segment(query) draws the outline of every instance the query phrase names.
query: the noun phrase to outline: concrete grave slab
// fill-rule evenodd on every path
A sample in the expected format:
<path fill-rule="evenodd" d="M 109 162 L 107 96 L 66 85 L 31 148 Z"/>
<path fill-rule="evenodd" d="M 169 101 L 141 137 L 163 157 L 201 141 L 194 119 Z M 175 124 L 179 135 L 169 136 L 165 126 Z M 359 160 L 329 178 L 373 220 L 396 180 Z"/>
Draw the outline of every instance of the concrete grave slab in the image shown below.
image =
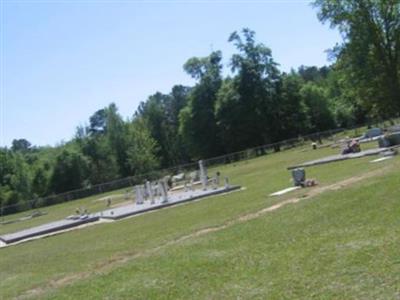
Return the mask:
<path fill-rule="evenodd" d="M 228 192 L 242 188 L 239 186 L 231 186 L 227 188 L 221 187 L 216 189 L 202 190 L 197 190 L 191 191 L 184 193 L 179 193 L 173 194 L 168 196 L 168 202 L 162 202 L 165 201 L 161 198 L 156 199 L 153 205 L 150 201 L 146 201 L 142 204 L 137 204 L 135 203 L 121 207 L 104 211 L 95 215 L 101 218 L 111 219 L 115 220 L 138 214 L 171 206 L 191 201 L 210 196 Z"/>
<path fill-rule="evenodd" d="M 341 154 L 328 156 L 323 158 L 306 162 L 297 165 L 291 166 L 290 166 L 286 169 L 291 170 L 297 168 L 313 166 L 323 164 L 339 161 L 350 159 L 360 158 L 363 157 L 372 155 L 376 155 L 382 152 L 389 150 L 389 148 L 375 148 L 373 149 L 365 150 L 357 153 L 345 154 Z"/>
<path fill-rule="evenodd" d="M 8 244 L 16 242 L 25 239 L 58 231 L 88 223 L 97 221 L 99 218 L 98 216 L 90 215 L 84 218 L 80 218 L 72 220 L 70 219 L 65 219 L 45 224 L 9 234 L 5 234 L 0 236 L 0 240 Z"/>

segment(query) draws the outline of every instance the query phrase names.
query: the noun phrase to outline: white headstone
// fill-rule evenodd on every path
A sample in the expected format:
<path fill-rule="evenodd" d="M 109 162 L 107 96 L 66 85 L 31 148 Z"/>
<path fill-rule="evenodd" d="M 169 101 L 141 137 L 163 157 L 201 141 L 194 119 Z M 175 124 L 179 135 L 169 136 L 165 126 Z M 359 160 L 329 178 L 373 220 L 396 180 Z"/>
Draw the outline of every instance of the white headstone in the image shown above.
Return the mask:
<path fill-rule="evenodd" d="M 230 188 L 229 179 L 228 177 L 224 177 L 225 187 L 225 189 L 229 189 Z"/>
<path fill-rule="evenodd" d="M 152 188 L 152 184 L 148 181 L 146 182 L 146 186 L 147 194 L 148 194 L 150 199 L 150 203 L 153 204 L 155 203 L 154 198 L 153 190 Z"/>
<path fill-rule="evenodd" d="M 143 197 L 142 187 L 140 185 L 136 185 L 138 186 L 135 186 L 136 198 L 136 204 L 143 204 L 144 200 Z"/>
<path fill-rule="evenodd" d="M 204 165 L 204 164 L 203 160 L 199 160 L 200 178 L 200 182 L 201 180 L 203 190 L 206 190 L 207 188 L 207 181 L 208 183 L 207 175 L 207 171 Z"/>

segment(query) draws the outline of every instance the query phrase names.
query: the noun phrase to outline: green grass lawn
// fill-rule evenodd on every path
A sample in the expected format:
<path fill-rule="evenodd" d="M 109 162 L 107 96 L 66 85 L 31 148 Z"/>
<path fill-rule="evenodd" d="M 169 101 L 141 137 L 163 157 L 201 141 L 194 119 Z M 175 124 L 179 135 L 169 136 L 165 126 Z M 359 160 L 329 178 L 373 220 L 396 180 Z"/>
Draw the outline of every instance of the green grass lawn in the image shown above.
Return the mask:
<path fill-rule="evenodd" d="M 313 151 L 305 147 L 294 149 L 212 169 L 209 174 L 217 170 L 230 177 L 232 183 L 244 186 L 245 190 L 208 198 L 203 200 L 111 223 L 101 224 L 38 240 L 0 249 L 0 298 L 13 298 L 27 293 L 34 298 L 64 299 L 99 298 L 117 299 L 186 298 L 221 299 L 242 298 L 279 299 L 308 298 L 347 299 L 392 299 L 400 296 L 396 283 L 400 281 L 400 257 L 398 249 L 400 233 L 400 196 L 399 157 L 371 165 L 372 157 L 339 162 L 307 168 L 307 177 L 317 179 L 323 186 L 379 169 L 386 169 L 386 175 L 370 178 L 345 188 L 289 205 L 250 221 L 240 223 L 219 231 L 200 236 L 195 236 L 180 243 L 170 242 L 202 229 L 223 224 L 248 213 L 254 212 L 290 198 L 309 193 L 306 188 L 281 197 L 268 197 L 270 193 L 291 186 L 290 173 L 285 169 L 289 165 L 337 153 L 337 149 L 325 148 Z M 47 208 L 50 216 L 58 214 L 67 203 Z"/>
<path fill-rule="evenodd" d="M 263 217 L 169 247 L 147 257 L 138 258 L 106 274 L 101 274 L 49 294 L 47 298 L 70 299 L 84 295 L 88 298 L 97 299 L 101 298 L 152 299 L 166 298 L 173 299 L 199 298 L 204 299 L 230 299 L 234 298 L 259 299 L 398 299 L 400 295 L 400 257 L 399 253 L 400 235 L 399 174 L 393 172 L 385 178 L 372 179 L 345 190 L 337 191 L 283 208 Z"/>

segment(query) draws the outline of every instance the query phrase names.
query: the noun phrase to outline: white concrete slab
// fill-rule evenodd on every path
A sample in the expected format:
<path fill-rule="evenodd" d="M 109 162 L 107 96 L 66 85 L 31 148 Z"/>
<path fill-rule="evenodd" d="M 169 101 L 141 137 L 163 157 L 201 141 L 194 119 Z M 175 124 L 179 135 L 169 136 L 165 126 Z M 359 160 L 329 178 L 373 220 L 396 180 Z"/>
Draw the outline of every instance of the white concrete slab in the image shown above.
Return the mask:
<path fill-rule="evenodd" d="M 372 163 L 380 162 L 386 160 L 393 158 L 393 156 L 387 156 L 383 157 L 370 161 Z"/>
<path fill-rule="evenodd" d="M 290 192 L 301 188 L 300 186 L 294 186 L 296 187 L 291 187 L 275 192 L 269 195 L 272 196 L 279 196 Z"/>

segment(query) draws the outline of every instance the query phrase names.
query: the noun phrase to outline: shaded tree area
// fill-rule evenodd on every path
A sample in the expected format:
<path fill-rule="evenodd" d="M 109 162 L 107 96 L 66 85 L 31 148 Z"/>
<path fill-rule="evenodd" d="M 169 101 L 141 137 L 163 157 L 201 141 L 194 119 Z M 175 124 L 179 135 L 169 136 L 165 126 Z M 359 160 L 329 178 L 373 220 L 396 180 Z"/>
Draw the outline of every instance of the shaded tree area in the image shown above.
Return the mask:
<path fill-rule="evenodd" d="M 182 69 L 196 82 L 190 87 L 177 84 L 167 93 L 156 92 L 138 105 L 131 118 L 123 119 L 114 103 L 98 110 L 89 117 L 86 125 L 77 127 L 74 139 L 55 147 L 36 147 L 25 139 L 15 139 L 10 148 L 0 148 L 0 202 L 2 206 L 17 204 L 49 195 L 82 188 L 124 177 L 147 173 L 151 171 L 228 153 L 311 133 L 341 127 L 348 127 L 385 118 L 398 116 L 400 110 L 399 75 L 400 63 L 399 2 L 390 0 L 385 2 L 319 0 L 314 3 L 321 21 L 330 23 L 341 31 L 344 37 L 344 42 L 331 50 L 332 65 L 323 67 L 303 66 L 289 72 L 282 72 L 273 57 L 271 49 L 257 41 L 255 32 L 247 29 L 232 33 L 227 40 L 235 47 L 235 53 L 223 63 L 222 51 L 213 51 L 208 56 L 188 58 Z"/>
<path fill-rule="evenodd" d="M 329 22 L 332 27 L 338 28 L 344 38 L 343 44 L 335 46 L 333 53 L 337 60 L 336 66 L 342 79 L 348 85 L 343 91 L 347 94 L 349 102 L 357 101 L 365 112 L 374 117 L 387 118 L 399 115 L 400 109 L 400 2 L 396 0 L 379 1 L 367 0 L 346 1 L 330 0 L 316 0 L 313 5 L 318 9 L 318 18 L 323 22 Z"/>

